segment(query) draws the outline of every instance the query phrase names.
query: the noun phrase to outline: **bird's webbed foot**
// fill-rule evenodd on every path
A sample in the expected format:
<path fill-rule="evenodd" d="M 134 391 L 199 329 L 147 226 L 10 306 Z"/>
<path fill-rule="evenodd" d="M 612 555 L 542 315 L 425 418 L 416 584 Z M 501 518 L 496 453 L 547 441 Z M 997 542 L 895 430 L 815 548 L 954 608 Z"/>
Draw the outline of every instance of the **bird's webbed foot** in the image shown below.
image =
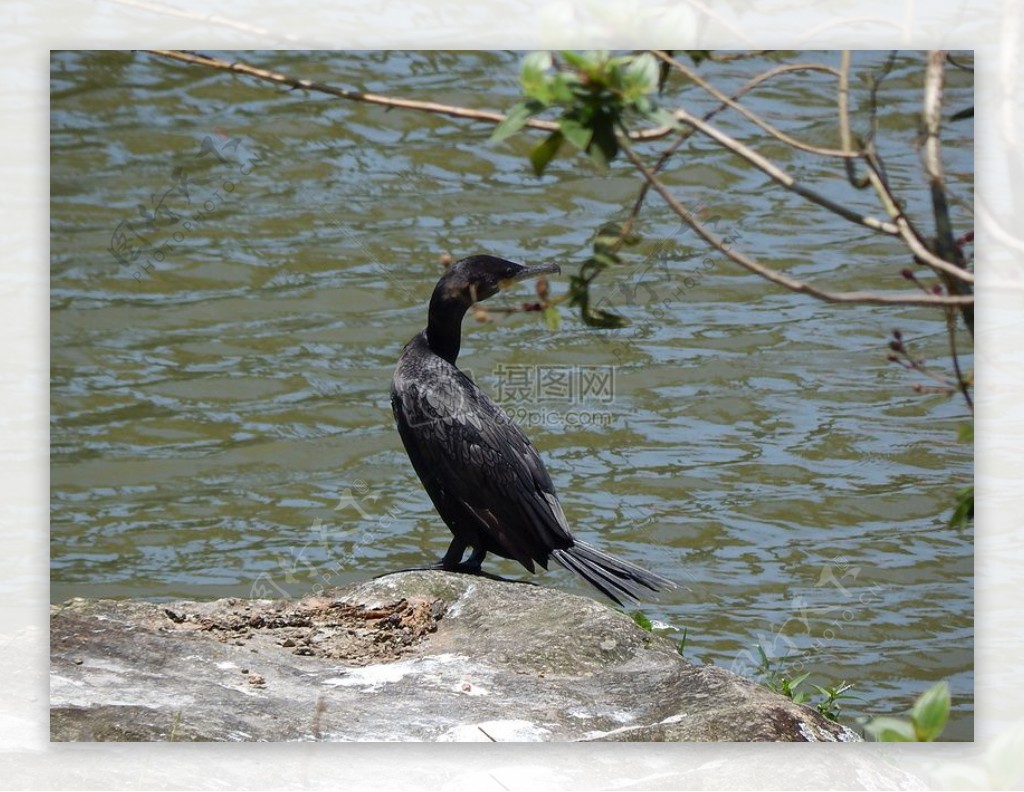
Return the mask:
<path fill-rule="evenodd" d="M 446 553 L 434 567 L 443 570 L 474 574 L 480 572 L 482 563 L 486 555 L 486 550 L 474 548 L 468 559 L 463 560 L 462 556 L 468 546 L 455 539 Z"/>
<path fill-rule="evenodd" d="M 462 557 L 468 546 L 455 539 L 442 558 L 432 564 L 405 568 L 384 573 L 375 577 L 382 577 L 393 574 L 417 571 L 447 571 L 468 574 L 483 574 L 481 566 L 486 554 L 486 550 L 475 549 L 467 559 L 463 560 Z"/>

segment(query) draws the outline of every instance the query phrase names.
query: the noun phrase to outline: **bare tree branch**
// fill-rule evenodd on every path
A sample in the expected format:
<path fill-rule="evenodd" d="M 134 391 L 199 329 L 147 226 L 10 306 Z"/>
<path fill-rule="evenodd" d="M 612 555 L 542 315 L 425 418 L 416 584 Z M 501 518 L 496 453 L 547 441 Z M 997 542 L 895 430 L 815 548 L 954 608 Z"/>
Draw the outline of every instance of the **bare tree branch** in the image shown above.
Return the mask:
<path fill-rule="evenodd" d="M 937 248 L 940 256 L 947 261 L 956 262 L 958 258 L 944 188 L 944 178 L 941 154 L 940 134 L 944 76 L 945 53 L 941 51 L 928 52 L 928 61 L 925 75 L 923 121 L 924 144 L 922 149 L 924 166 L 930 185 L 936 224 Z"/>
<path fill-rule="evenodd" d="M 841 55 L 838 83 L 838 99 L 839 127 L 841 144 L 844 151 L 854 152 L 849 116 L 849 75 L 851 55 L 850 50 L 844 50 Z M 870 180 L 867 176 L 858 178 L 855 171 L 853 158 L 847 158 L 843 161 L 849 183 L 857 189 L 864 189 L 870 185 Z"/>
<path fill-rule="evenodd" d="M 924 139 L 922 158 L 929 184 L 936 230 L 936 240 L 935 247 L 939 257 L 959 269 L 963 269 L 966 263 L 956 241 L 950 218 L 942 163 L 940 134 L 946 55 L 944 51 L 930 51 L 928 55 L 925 77 L 922 123 Z M 954 272 L 943 270 L 939 274 L 950 293 L 959 294 L 971 293 L 971 288 Z M 973 334 L 973 306 L 966 306 L 960 311 L 969 330 Z M 958 381 L 965 396 L 970 401 L 955 359 L 955 344 L 953 348 Z"/>
<path fill-rule="evenodd" d="M 705 135 L 752 164 L 782 186 L 850 221 L 867 227 L 873 230 L 895 236 L 900 233 L 897 225 L 870 216 L 862 215 L 834 201 L 799 183 L 791 176 L 762 155 L 713 126 L 704 122 L 681 108 L 672 113 L 679 121 L 696 128 Z"/>
<path fill-rule="evenodd" d="M 644 164 L 628 142 L 657 139 L 679 131 L 666 127 L 630 132 L 621 127 L 623 151 L 646 179 L 627 224 L 635 218 L 649 186 L 654 188 L 684 222 L 696 231 L 704 240 L 743 267 L 793 291 L 805 293 L 830 302 L 918 305 L 960 306 L 965 312 L 972 311 L 973 297 L 965 283 L 973 283 L 973 274 L 931 251 L 902 212 L 885 179 L 884 172 L 869 143 L 868 149 L 854 150 L 849 125 L 848 105 L 849 53 L 844 53 L 840 70 L 819 64 L 798 64 L 776 67 L 754 78 L 729 97 L 663 51 L 654 54 L 684 74 L 719 100 L 720 104 L 700 119 L 681 109 L 674 112 L 675 118 L 758 168 L 781 186 L 852 222 L 903 240 L 918 261 L 938 271 L 953 294 L 949 296 L 935 294 L 907 295 L 864 292 L 831 292 L 792 278 L 738 252 L 708 230 L 672 196 L 656 174 L 692 132 L 685 133 L 662 153 L 653 169 Z M 707 122 L 725 108 L 733 108 L 777 139 L 797 149 L 841 158 L 849 170 L 856 159 L 865 159 L 868 171 L 867 180 L 875 188 L 889 217 L 889 222 L 858 213 L 803 185 L 764 156 Z M 827 71 L 839 78 L 840 133 L 843 148 L 835 150 L 811 146 L 784 134 L 736 101 L 752 88 L 781 73 L 810 69 Z M 407 109 L 498 124 L 507 116 L 496 112 L 393 97 L 346 89 L 311 80 L 302 79 L 239 62 L 233 62 L 189 52 L 150 49 L 151 54 L 182 62 L 236 73 L 296 89 L 318 92 L 345 99 L 388 107 Z M 925 142 L 926 169 L 933 181 L 941 178 L 936 114 L 941 107 L 941 63 L 932 66 L 932 92 L 926 100 L 926 117 L 936 125 Z M 524 126 L 551 132 L 560 128 L 557 122 L 530 118 Z"/>
<path fill-rule="evenodd" d="M 886 179 L 880 162 L 874 152 L 870 150 L 865 154 L 865 161 L 868 167 L 868 176 L 887 212 L 896 226 L 899 236 L 906 244 L 919 262 L 967 283 L 974 283 L 973 274 L 936 256 L 927 246 L 903 212 Z"/>
<path fill-rule="evenodd" d="M 837 73 L 833 68 L 823 64 L 807 63 L 803 64 L 784 64 L 757 75 L 734 92 L 730 97 L 735 101 L 766 81 L 782 74 L 800 71 L 823 71 L 833 74 Z M 659 172 L 680 147 L 697 131 L 693 126 L 682 132 L 662 153 L 653 167 L 654 172 Z M 629 232 L 638 215 L 650 187 L 649 183 L 645 181 L 641 186 L 638 196 L 630 213 L 623 226 L 623 236 Z M 707 122 L 730 105 L 721 101 L 717 106 L 703 115 L 702 120 Z"/>
<path fill-rule="evenodd" d="M 152 54 L 185 63 L 232 72 L 297 89 L 301 89 L 326 94 L 348 100 L 394 108 L 406 109 L 485 122 L 496 125 L 505 120 L 506 116 L 501 113 L 409 99 L 396 98 L 359 91 L 344 89 L 321 82 L 298 78 L 239 62 L 231 62 L 209 56 L 189 52 L 168 50 L 146 50 Z M 640 141 L 664 138 L 673 132 L 670 126 L 632 132 L 630 138 Z M 526 121 L 525 126 L 550 132 L 558 130 L 560 125 L 556 122 L 532 118 Z"/>
<path fill-rule="evenodd" d="M 956 341 L 956 332 L 955 309 L 951 307 L 946 307 L 947 319 L 947 331 L 950 347 L 951 358 L 956 380 L 957 387 L 963 396 L 969 411 L 973 414 L 973 400 L 970 393 L 970 385 L 965 378 L 961 369 Z"/>
<path fill-rule="evenodd" d="M 868 75 L 870 86 L 868 97 L 868 104 L 870 123 L 867 141 L 868 146 L 877 153 L 874 143 L 877 137 L 878 127 L 878 91 L 883 81 L 893 69 L 896 61 L 897 51 L 893 49 L 877 74 Z"/>
<path fill-rule="evenodd" d="M 705 80 L 696 72 L 673 58 L 665 52 L 660 50 L 652 50 L 654 55 L 678 71 L 721 102 L 736 111 L 772 136 L 789 146 L 801 150 L 825 156 L 845 158 L 859 156 L 855 152 L 839 149 L 832 149 L 811 145 L 790 136 L 770 124 L 758 115 L 722 92 Z"/>
<path fill-rule="evenodd" d="M 945 306 L 971 304 L 974 296 L 967 296 L 886 294 L 867 292 L 830 292 L 783 274 L 735 250 L 727 243 L 705 227 L 699 220 L 674 197 L 651 169 L 640 158 L 627 140 L 619 139 L 622 149 L 630 160 L 641 172 L 645 178 L 679 217 L 710 245 L 744 268 L 794 292 L 805 293 L 827 302 L 842 303 L 914 305 Z"/>

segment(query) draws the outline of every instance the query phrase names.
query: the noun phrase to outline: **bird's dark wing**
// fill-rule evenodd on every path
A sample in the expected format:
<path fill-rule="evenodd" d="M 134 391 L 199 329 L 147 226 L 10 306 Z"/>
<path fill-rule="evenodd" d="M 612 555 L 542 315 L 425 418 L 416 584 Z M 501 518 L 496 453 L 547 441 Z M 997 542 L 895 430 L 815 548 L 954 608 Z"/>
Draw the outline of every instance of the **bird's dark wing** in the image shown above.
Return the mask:
<path fill-rule="evenodd" d="M 392 387 L 392 403 L 399 431 L 413 465 L 438 510 L 455 535 L 468 545 L 516 559 L 533 572 L 533 561 L 545 566 L 551 551 L 572 546 L 573 540 L 547 471 L 528 438 L 511 419 L 462 372 L 439 358 L 432 358 L 430 376 L 405 376 L 400 366 Z"/>

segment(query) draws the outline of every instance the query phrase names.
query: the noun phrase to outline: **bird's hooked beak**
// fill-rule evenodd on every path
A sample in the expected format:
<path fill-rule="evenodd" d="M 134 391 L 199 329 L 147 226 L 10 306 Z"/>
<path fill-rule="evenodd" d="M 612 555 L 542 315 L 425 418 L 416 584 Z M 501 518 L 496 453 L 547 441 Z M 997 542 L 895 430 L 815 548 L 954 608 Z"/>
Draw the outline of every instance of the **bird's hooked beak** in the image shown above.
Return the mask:
<path fill-rule="evenodd" d="M 517 282 L 528 279 L 551 273 L 560 274 L 561 270 L 558 264 L 544 264 L 531 267 L 525 267 L 515 275 L 499 282 L 500 289 L 505 289 Z"/>

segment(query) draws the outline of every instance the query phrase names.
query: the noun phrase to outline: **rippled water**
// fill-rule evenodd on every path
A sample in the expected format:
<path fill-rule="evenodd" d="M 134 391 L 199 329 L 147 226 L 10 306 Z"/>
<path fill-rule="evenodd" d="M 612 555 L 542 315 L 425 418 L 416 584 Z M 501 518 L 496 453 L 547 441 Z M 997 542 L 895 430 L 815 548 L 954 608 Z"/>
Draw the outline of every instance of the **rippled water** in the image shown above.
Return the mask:
<path fill-rule="evenodd" d="M 528 174 L 526 138 L 491 147 L 486 125 L 338 101 L 130 53 L 55 53 L 52 58 L 51 175 L 51 598 L 293 596 L 435 559 L 451 539 L 417 481 L 393 426 L 387 389 L 400 348 L 421 326 L 442 253 L 488 252 L 530 262 L 559 261 L 566 276 L 587 256 L 593 231 L 630 208 L 639 182 L 625 163 L 601 174 L 581 158 L 563 157 L 540 180 Z M 973 536 L 948 527 L 952 492 L 972 479 L 972 448 L 955 442 L 963 403 L 910 390 L 916 379 L 886 360 L 887 333 L 897 326 L 930 361 L 949 363 L 943 319 L 932 310 L 832 306 L 773 288 L 712 253 L 689 289 L 677 287 L 709 255 L 653 196 L 642 216 L 643 240 L 618 278 L 636 289 L 604 294 L 633 324 L 624 330 L 592 330 L 563 307 L 561 329 L 550 331 L 536 313 L 496 314 L 496 323 L 467 322 L 461 362 L 491 394 L 503 389 L 510 369 L 538 366 L 557 373 L 614 372 L 614 391 L 576 403 L 561 393 L 535 390 L 508 401 L 543 456 L 578 535 L 679 581 L 682 588 L 643 608 L 649 617 L 686 635 L 686 657 L 756 673 L 756 643 L 820 685 L 854 682 L 857 713 L 900 712 L 935 680 L 950 679 L 956 710 L 947 739 L 970 739 L 973 733 Z M 799 277 L 845 288 L 897 289 L 905 259 L 898 247 L 767 186 L 764 179 L 705 141 L 692 141 L 666 177 L 684 201 L 705 207 L 743 248 Z M 515 102 L 518 55 L 511 53 L 261 53 L 245 59 L 300 76 L 395 95 L 499 110 Z M 891 177 L 916 213 L 928 206 L 913 144 L 921 78 L 908 56 L 887 80 L 880 132 Z M 794 133 L 833 146 L 831 84 L 821 75 L 780 78 L 750 98 L 750 105 Z M 875 211 L 867 194 L 854 194 L 830 163 L 767 143 L 761 149 L 832 197 Z M 946 165 L 954 177 L 972 174 L 972 122 L 951 126 Z M 743 61 L 704 68 L 724 87 L 736 87 L 768 62 Z M 950 72 L 950 108 L 973 103 L 970 75 Z M 566 572 L 552 569 L 537 582 L 593 594 Z M 508 307 L 534 298 L 526 286 L 492 303 Z M 518 578 L 519 566 L 494 558 L 488 568 Z M 884 56 L 862 53 L 857 65 L 880 64 Z M 711 106 L 690 88 L 689 107 Z M 959 232 L 973 220 L 956 206 Z M 972 202 L 969 180 L 958 196 Z M 834 54 L 806 57 L 835 64 Z"/>

